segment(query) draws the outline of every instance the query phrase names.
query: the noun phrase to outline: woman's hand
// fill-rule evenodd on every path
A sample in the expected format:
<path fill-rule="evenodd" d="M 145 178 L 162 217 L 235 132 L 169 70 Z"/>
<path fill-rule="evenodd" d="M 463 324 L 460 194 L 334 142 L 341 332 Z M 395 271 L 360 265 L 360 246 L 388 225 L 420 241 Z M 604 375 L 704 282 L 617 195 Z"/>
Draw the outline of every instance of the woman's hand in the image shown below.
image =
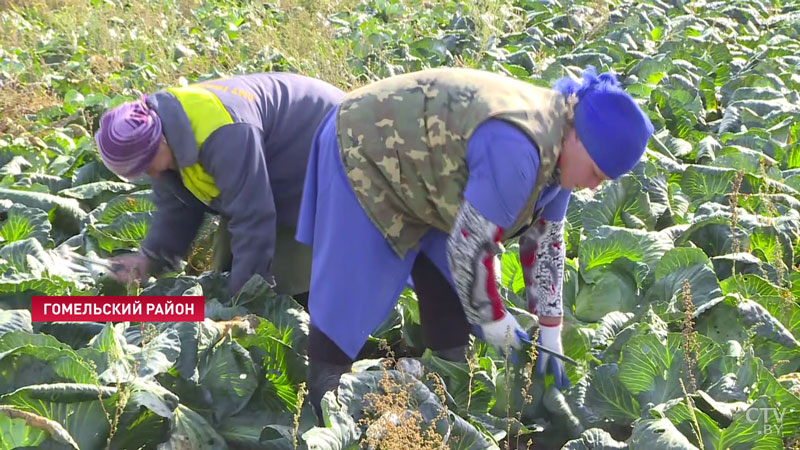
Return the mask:
<path fill-rule="evenodd" d="M 143 253 L 131 253 L 111 258 L 110 261 L 115 267 L 110 274 L 120 282 L 127 284 L 133 281 L 140 281 L 146 277 L 149 267 L 149 260 Z"/>

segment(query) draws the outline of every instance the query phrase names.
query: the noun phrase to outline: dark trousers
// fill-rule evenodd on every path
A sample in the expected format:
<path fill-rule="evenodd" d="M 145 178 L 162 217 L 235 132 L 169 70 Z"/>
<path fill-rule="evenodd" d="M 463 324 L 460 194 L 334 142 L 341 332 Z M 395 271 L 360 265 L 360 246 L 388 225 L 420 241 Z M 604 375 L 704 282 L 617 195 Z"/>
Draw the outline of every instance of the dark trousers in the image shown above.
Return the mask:
<path fill-rule="evenodd" d="M 464 358 L 464 349 L 469 343 L 470 326 L 467 321 L 457 294 L 450 284 L 429 258 L 420 252 L 415 261 L 411 274 L 418 300 L 423 341 L 424 345 L 446 359 L 458 360 Z M 311 326 L 308 345 L 309 367 L 309 400 L 319 416 L 319 404 L 324 393 L 337 388 L 341 374 L 349 371 L 353 362 L 338 346 L 316 327 Z"/>

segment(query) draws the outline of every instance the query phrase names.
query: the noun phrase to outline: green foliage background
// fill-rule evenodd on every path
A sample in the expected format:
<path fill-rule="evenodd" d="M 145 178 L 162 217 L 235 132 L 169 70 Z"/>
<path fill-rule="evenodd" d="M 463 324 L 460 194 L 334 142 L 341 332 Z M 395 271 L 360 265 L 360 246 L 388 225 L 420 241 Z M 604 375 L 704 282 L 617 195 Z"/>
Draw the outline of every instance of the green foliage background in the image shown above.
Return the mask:
<path fill-rule="evenodd" d="M 344 449 L 385 434 L 393 415 L 375 416 L 363 399 L 367 392 L 391 391 L 381 380 L 390 379 L 408 393 L 405 418 L 417 414 L 447 448 L 553 448 L 584 449 L 776 449 L 796 446 L 800 421 L 800 279 L 798 245 L 800 234 L 800 75 L 800 3 L 796 1 L 528 0 L 503 1 L 291 0 L 284 1 L 216 0 L 0 0 L 0 448 L 161 448 L 226 449 L 287 448 Z M 613 70 L 657 126 L 646 155 L 632 173 L 596 191 L 573 192 L 567 219 L 568 262 L 564 279 L 565 352 L 580 363 L 567 369 L 573 387 L 563 394 L 530 373 L 530 355 L 522 355 L 519 366 L 476 342 L 469 365 L 441 361 L 422 349 L 414 291 L 405 291 L 391 317 L 374 333 L 353 372 L 344 376 L 335 395 L 324 398 L 326 426 L 316 427 L 304 395 L 308 314 L 293 298 L 275 295 L 257 276 L 232 297 L 226 291 L 227 276 L 205 272 L 216 221 L 208 219 L 184 270 L 135 286 L 121 286 L 102 276 L 100 267 L 77 264 L 64 256 L 63 249 L 102 258 L 137 248 L 154 212 L 147 185 L 121 182 L 100 164 L 92 135 L 104 110 L 164 86 L 256 71 L 294 71 L 323 79 L 346 90 L 395 74 L 437 66 L 462 66 L 486 69 L 543 86 L 592 64 L 600 71 Z M 32 295 L 128 294 L 205 295 L 207 318 L 203 323 L 32 323 L 28 309 Z M 536 320 L 526 312 L 516 243 L 510 243 L 502 256 L 503 296 L 522 324 L 535 333 Z M 390 370 L 381 369 L 383 339 L 401 361 Z"/>

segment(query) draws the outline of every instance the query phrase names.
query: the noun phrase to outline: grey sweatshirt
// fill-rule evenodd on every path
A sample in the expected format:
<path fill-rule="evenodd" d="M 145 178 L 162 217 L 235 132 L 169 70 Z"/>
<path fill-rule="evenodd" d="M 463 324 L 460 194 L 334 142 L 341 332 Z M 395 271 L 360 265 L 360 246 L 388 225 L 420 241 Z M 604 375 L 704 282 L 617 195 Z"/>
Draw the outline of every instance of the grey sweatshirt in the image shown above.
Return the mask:
<path fill-rule="evenodd" d="M 272 263 L 275 247 L 276 227 L 296 227 L 309 151 L 317 126 L 324 116 L 343 96 L 344 92 L 320 80 L 290 73 L 263 73 L 204 82 L 203 86 L 216 95 L 233 119 L 233 123 L 218 128 L 205 141 L 199 152 L 188 118 L 177 98 L 167 91 L 159 91 L 147 97 L 147 104 L 156 111 L 161 119 L 166 139 L 180 168 L 190 166 L 199 161 L 205 171 L 212 176 L 220 193 L 207 207 L 186 189 L 178 172 L 169 170 L 152 179 L 152 188 L 157 211 L 141 248 L 159 270 L 186 256 L 202 222 L 204 213 L 220 214 L 228 218 L 232 252 L 231 289 L 234 293 L 254 274 L 258 273 L 268 280 L 272 278 Z"/>

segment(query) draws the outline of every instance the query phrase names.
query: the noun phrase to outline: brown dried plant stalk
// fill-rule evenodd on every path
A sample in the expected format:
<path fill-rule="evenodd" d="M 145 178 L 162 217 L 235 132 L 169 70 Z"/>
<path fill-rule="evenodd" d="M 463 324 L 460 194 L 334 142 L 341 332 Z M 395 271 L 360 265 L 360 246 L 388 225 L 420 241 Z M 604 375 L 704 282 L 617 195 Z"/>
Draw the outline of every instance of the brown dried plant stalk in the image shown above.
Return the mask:
<path fill-rule="evenodd" d="M 445 389 L 441 380 L 434 374 L 429 374 L 434 384 L 434 392 L 441 400 L 443 408 L 433 420 L 427 424 L 411 394 L 417 379 L 398 367 L 399 378 L 391 375 L 390 370 L 397 366 L 394 352 L 383 339 L 378 347 L 387 353 L 387 357 L 382 364 L 382 375 L 376 391 L 365 394 L 363 398 L 364 408 L 364 417 L 360 419 L 359 424 L 366 427 L 368 431 L 361 444 L 371 449 L 382 450 L 396 450 L 407 449 L 430 450 L 448 448 L 443 439 L 436 431 L 433 424 L 449 417 L 445 402 Z"/>
<path fill-rule="evenodd" d="M 691 286 L 688 279 L 684 279 L 682 292 L 684 311 L 683 320 L 681 325 L 682 337 L 682 346 L 686 367 L 689 386 L 693 394 L 696 390 L 695 370 L 698 358 L 697 351 L 697 338 L 693 320 L 694 307 L 692 299 Z"/>

